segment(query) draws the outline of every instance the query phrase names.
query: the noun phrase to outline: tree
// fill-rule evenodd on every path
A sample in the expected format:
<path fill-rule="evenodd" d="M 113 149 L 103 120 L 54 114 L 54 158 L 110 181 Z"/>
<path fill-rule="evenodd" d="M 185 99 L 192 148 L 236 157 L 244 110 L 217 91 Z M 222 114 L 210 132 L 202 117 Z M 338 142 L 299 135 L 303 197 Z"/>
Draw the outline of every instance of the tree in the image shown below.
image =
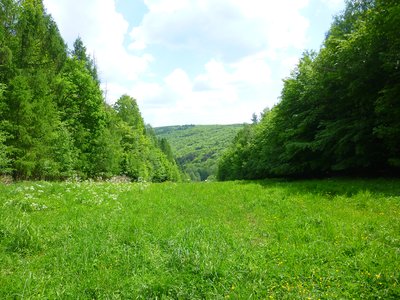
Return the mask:
<path fill-rule="evenodd" d="M 92 76 L 92 77 L 97 83 L 101 83 L 98 77 L 97 67 L 94 59 L 90 57 L 87 53 L 87 50 L 83 43 L 82 39 L 79 37 L 74 41 L 73 48 L 73 49 L 71 53 L 73 57 L 80 61 L 84 63 L 85 67 L 89 72 Z"/>
<path fill-rule="evenodd" d="M 172 160 L 168 159 L 152 135 L 149 127 L 145 127 L 143 119 L 140 113 L 139 108 L 135 99 L 127 95 L 122 95 L 113 106 L 117 116 L 120 120 L 118 124 L 119 135 L 121 136 L 121 145 L 123 149 L 121 167 L 123 173 L 136 180 L 140 178 L 160 182 L 168 180 L 180 180 L 180 172 L 172 156 Z"/>
<path fill-rule="evenodd" d="M 75 152 L 77 157 L 75 169 L 79 170 L 80 176 L 95 176 L 99 169 L 96 164 L 100 158 L 98 147 L 105 148 L 101 144 L 105 141 L 101 134 L 108 134 L 105 129 L 106 123 L 106 115 L 104 101 L 99 83 L 92 75 L 86 66 L 86 61 L 82 60 L 74 56 L 67 59 L 60 75 L 57 79 L 57 85 L 55 89 L 57 96 L 57 104 L 62 122 L 66 125 L 68 130 L 71 134 L 73 142 L 73 147 L 71 151 Z"/>
<path fill-rule="evenodd" d="M 248 178 L 272 176 L 322 176 L 342 174 L 353 175 L 375 175 L 395 173 L 399 171 L 400 165 L 400 106 L 398 100 L 400 93 L 400 53 L 400 39 L 398 33 L 400 29 L 400 4 L 390 0 L 364 1 L 353 0 L 347 2 L 345 11 L 335 19 L 319 53 L 306 52 L 289 78 L 285 79 L 280 102 L 269 112 L 264 114 L 259 124 L 254 126 L 253 134 L 242 142 L 243 132 L 240 133 L 232 146 L 220 163 L 220 179 Z"/>
<path fill-rule="evenodd" d="M 161 150 L 165 155 L 168 160 L 173 163 L 175 163 L 175 160 L 172 149 L 166 138 L 162 138 L 158 140 L 158 145 Z"/>
<path fill-rule="evenodd" d="M 377 55 L 380 59 L 383 71 L 386 75 L 386 79 L 383 88 L 379 91 L 379 96 L 375 103 L 375 111 L 377 115 L 376 127 L 374 129 L 375 135 L 382 140 L 385 146 L 387 155 L 385 158 L 390 167 L 396 169 L 400 168 L 400 106 L 398 100 L 400 97 L 400 39 L 398 35 L 400 28 L 400 5 L 392 1 L 377 1 L 377 12 L 373 20 L 373 24 L 375 29 L 372 39 L 379 42 L 376 48 Z"/>
<path fill-rule="evenodd" d="M 174 161 L 168 159 L 159 147 L 157 140 L 150 137 L 147 133 L 136 101 L 125 94 L 112 108 L 104 102 L 95 62 L 88 54 L 82 40 L 78 38 L 74 43 L 74 47 L 69 53 L 54 21 L 45 11 L 41 0 L 3 0 L 0 4 L 0 174 L 11 173 L 17 179 L 64 179 L 77 174 L 83 178 L 108 177 L 125 173 L 135 179 L 141 177 L 155 181 L 177 180 L 181 177 Z"/>
<path fill-rule="evenodd" d="M 18 2 L 12 1 L 3 1 L 0 11 L 2 18 L 0 29 L 0 78 L 6 87 L 3 98 L 3 108 L 7 113 L 3 113 L 3 129 L 7 138 L 6 143 L 10 151 L 10 158 L 15 177 L 26 178 L 44 178 L 56 176 L 58 169 L 57 163 L 52 155 L 54 142 L 57 138 L 59 123 L 59 118 L 52 91 L 55 79 L 63 64 L 66 56 L 66 47 L 53 20 L 45 13 L 42 1 L 27 0 Z"/>
<path fill-rule="evenodd" d="M 140 113 L 139 108 L 135 99 L 127 95 L 122 95 L 114 105 L 114 108 L 121 119 L 134 129 L 139 131 L 143 134 L 145 133 L 145 129 L 144 122 L 142 118 Z"/>
<path fill-rule="evenodd" d="M 2 175 L 10 173 L 11 169 L 10 168 L 10 158 L 9 160 L 10 151 L 9 147 L 6 144 L 6 134 L 3 128 L 4 126 L 5 125 L 0 122 L 0 175 Z M 5 86 L 4 84 L 0 84 L 0 118 L 3 119 L 4 117 L 4 99 L 3 95 L 5 90 Z"/>

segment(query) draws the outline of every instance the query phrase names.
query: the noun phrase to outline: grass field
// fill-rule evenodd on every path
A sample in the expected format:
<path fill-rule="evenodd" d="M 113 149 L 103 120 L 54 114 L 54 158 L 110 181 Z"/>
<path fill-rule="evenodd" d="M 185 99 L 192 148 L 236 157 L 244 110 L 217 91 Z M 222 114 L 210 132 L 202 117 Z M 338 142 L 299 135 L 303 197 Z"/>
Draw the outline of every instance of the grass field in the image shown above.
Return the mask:
<path fill-rule="evenodd" d="M 84 182 L 80 183 L 20 183 L 0 186 L 0 299 L 48 299 L 56 298 L 79 299 L 229 299 L 400 299 L 400 180 L 337 180 L 275 181 L 209 183 L 120 184 Z"/>

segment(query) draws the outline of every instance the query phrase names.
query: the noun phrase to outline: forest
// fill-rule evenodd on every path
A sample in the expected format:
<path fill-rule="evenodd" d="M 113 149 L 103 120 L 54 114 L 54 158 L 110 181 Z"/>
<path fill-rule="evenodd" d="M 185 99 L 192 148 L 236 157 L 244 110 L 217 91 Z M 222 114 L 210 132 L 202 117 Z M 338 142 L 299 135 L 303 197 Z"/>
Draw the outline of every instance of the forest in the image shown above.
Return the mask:
<path fill-rule="evenodd" d="M 141 179 L 158 182 L 169 180 L 174 181 L 180 180 L 181 173 L 174 159 L 169 155 L 167 142 L 158 140 L 150 126 L 145 124 L 138 107 L 136 100 L 128 95 L 122 95 L 112 106 L 106 103 L 101 89 L 95 61 L 87 52 L 83 42 L 78 36 L 72 49 L 68 49 L 53 19 L 46 11 L 41 0 L 1 0 L 0 5 L 0 175 L 7 175 L 19 180 L 61 180 L 69 178 L 99 178 L 106 179 L 120 174 L 133 180 Z"/>
<path fill-rule="evenodd" d="M 243 124 L 233 124 L 231 125 L 187 125 L 175 126 L 155 127 L 154 130 L 157 137 L 161 140 L 167 140 L 171 147 L 171 151 L 175 157 L 178 164 L 189 180 L 196 181 L 215 180 L 218 167 L 218 162 L 225 150 L 230 144 L 239 130 L 243 128 Z"/>
<path fill-rule="evenodd" d="M 64 180 L 70 178 L 109 178 L 122 175 L 132 180 L 165 181 L 177 181 L 189 177 L 195 180 L 203 180 L 216 171 L 215 162 L 202 166 L 208 158 L 219 159 L 217 175 L 218 180 L 255 179 L 274 177 L 289 177 L 304 178 L 342 175 L 359 176 L 387 176 L 398 175 L 400 170 L 400 33 L 400 4 L 393 0 L 347 0 L 345 10 L 335 18 L 319 51 L 306 51 L 289 77 L 284 79 L 284 84 L 278 104 L 263 111 L 260 120 L 245 126 L 237 134 L 222 156 L 215 155 L 213 145 L 195 146 L 194 155 L 201 155 L 200 165 L 190 159 L 193 151 L 181 143 L 173 150 L 166 136 L 156 137 L 156 131 L 143 121 L 136 99 L 124 94 L 112 105 L 106 103 L 100 84 L 95 59 L 89 55 L 81 38 L 77 37 L 72 49 L 68 48 L 51 16 L 46 11 L 41 0 L 1 0 L 0 5 L 0 175 L 10 176 L 17 180 Z M 181 154 L 178 158 L 179 166 L 172 150 Z"/>
<path fill-rule="evenodd" d="M 288 78 L 284 78 L 284 84 L 279 103 L 270 109 L 265 109 L 258 124 L 247 126 L 239 132 L 219 163 L 218 178 L 222 180 L 245 179 L 256 179 L 270 177 L 291 177 L 300 178 L 336 176 L 391 176 L 400 174 L 400 2 L 392 0 L 365 0 L 363 1 L 347 1 L 345 10 L 335 18 L 319 52 L 305 51 L 299 62 Z"/>

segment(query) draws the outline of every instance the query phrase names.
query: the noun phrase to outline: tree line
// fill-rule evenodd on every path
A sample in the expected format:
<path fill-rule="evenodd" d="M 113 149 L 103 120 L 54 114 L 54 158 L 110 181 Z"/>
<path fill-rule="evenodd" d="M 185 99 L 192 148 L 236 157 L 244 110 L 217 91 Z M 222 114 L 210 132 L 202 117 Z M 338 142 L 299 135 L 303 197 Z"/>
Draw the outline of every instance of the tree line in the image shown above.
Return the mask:
<path fill-rule="evenodd" d="M 115 175 L 125 175 L 134 180 L 141 178 L 154 181 L 177 180 L 181 179 L 181 173 L 172 155 L 166 141 L 157 140 L 150 126 L 145 125 L 135 99 L 127 95 L 121 96 L 112 107 L 106 103 L 102 92 L 95 62 L 88 53 L 81 39 L 77 38 L 70 51 L 60 34 L 56 23 L 46 11 L 41 0 L 1 0 L 0 5 L 0 174 L 12 175 L 15 179 L 26 180 L 44 179 L 49 180 L 60 180 L 76 176 L 83 178 L 108 178 Z"/>
<path fill-rule="evenodd" d="M 393 0 L 347 0 L 345 10 L 335 18 L 319 52 L 306 51 L 288 78 L 284 79 L 284 84 L 279 103 L 272 108 L 264 111 L 260 121 L 246 127 L 240 131 L 219 163 L 218 178 L 222 180 L 243 179 L 252 179 L 281 176 L 290 177 L 311 177 L 341 175 L 368 175 L 375 176 L 400 174 L 400 2 Z"/>

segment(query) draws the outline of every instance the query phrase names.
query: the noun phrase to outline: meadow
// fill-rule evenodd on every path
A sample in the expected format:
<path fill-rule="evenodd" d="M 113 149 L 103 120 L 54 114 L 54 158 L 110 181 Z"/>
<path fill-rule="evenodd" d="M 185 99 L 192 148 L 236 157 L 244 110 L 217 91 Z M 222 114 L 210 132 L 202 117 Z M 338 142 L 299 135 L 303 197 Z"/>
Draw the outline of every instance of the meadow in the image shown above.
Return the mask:
<path fill-rule="evenodd" d="M 140 183 L 74 182 L 53 183 L 45 182 L 24 182 L 0 186 L 0 299 L 9 299 L 266 299 L 400 299 L 400 179 L 384 180 L 327 179 L 325 180 L 289 181 L 275 180 L 243 182 L 164 183 L 160 184 Z"/>

